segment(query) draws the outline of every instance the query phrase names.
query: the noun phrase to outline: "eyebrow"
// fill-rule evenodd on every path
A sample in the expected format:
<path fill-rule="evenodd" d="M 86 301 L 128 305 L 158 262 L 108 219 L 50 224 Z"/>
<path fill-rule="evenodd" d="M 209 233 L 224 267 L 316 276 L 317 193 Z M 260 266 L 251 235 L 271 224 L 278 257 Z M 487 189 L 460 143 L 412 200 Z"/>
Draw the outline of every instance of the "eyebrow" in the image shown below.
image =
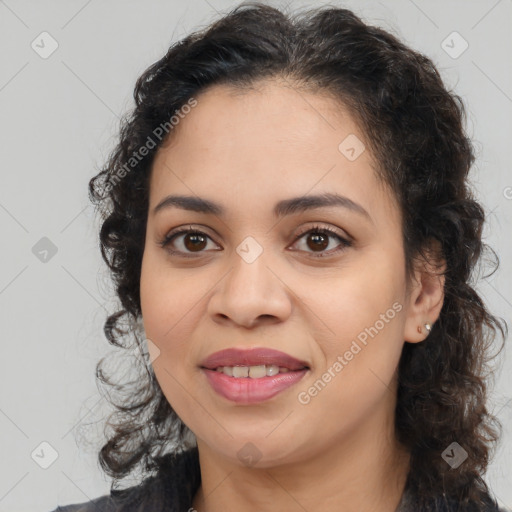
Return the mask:
<path fill-rule="evenodd" d="M 324 193 L 316 195 L 310 195 L 281 200 L 274 206 L 273 213 L 275 217 L 281 217 L 313 209 L 328 207 L 342 207 L 359 214 L 371 221 L 372 220 L 368 212 L 359 204 L 347 197 L 334 193 Z M 196 212 L 221 216 L 225 215 L 225 210 L 223 206 L 213 201 L 207 199 L 194 196 L 176 195 L 169 195 L 160 201 L 153 210 L 153 215 L 164 209 L 173 207 Z"/>

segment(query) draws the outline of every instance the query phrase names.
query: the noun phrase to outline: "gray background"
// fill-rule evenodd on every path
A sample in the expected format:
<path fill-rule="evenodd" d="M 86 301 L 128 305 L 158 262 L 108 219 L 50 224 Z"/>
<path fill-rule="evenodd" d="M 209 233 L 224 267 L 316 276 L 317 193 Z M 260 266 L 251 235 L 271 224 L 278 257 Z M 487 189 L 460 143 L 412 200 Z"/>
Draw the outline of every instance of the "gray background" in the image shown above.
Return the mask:
<path fill-rule="evenodd" d="M 132 106 L 132 91 L 136 78 L 168 49 L 169 44 L 216 18 L 238 2 L 223 0 L 153 1 L 42 1 L 0 0 L 0 125 L 1 155 L 0 224 L 1 233 L 0 306 L 2 329 L 0 422 L 1 438 L 0 511 L 50 511 L 58 504 L 79 503 L 108 492 L 109 480 L 97 466 L 96 454 L 101 444 L 102 416 L 108 411 L 95 386 L 94 369 L 98 359 L 112 349 L 103 337 L 102 324 L 116 302 L 97 248 L 98 225 L 87 197 L 87 182 L 103 162 L 115 142 L 119 116 Z M 475 190 L 488 212 L 486 239 L 500 255 L 501 270 L 478 287 L 492 311 L 508 320 L 512 311 L 511 272 L 512 177 L 508 155 L 512 141 L 511 0 L 448 1 L 404 0 L 376 2 L 367 0 L 329 3 L 352 8 L 367 21 L 383 26 L 434 60 L 447 85 L 463 97 L 468 107 L 468 132 L 476 140 L 478 159 L 472 173 Z M 508 349 L 499 361 L 491 408 L 504 424 L 504 436 L 486 478 L 501 504 L 512 508 L 512 360 Z M 441 43 L 455 30 L 470 44 L 466 51 L 455 59 L 444 50 Z M 40 34 L 46 30 L 59 44 L 57 50 L 45 60 L 31 47 L 32 41 L 42 46 Z M 37 243 L 46 236 L 58 250 L 45 256 Z M 51 462 L 51 450 L 40 442 L 50 443 L 58 457 L 46 470 L 39 465 Z M 327 3 L 291 1 L 291 8 Z M 462 40 L 454 39 L 452 53 L 461 49 Z M 45 51 L 51 48 L 49 38 L 45 38 Z M 267 2 L 280 7 L 283 2 Z"/>

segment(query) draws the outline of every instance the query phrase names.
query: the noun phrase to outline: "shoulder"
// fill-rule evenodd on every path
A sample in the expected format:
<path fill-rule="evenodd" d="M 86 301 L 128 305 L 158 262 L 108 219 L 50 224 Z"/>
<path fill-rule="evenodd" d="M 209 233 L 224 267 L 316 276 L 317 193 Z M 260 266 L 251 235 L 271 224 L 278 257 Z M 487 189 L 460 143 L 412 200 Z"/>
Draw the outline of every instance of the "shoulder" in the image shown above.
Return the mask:
<path fill-rule="evenodd" d="M 119 490 L 113 489 L 109 494 L 81 503 L 57 507 L 53 512 L 144 512 L 150 510 L 154 512 L 161 511 L 170 512 L 189 508 L 196 491 L 200 484 L 200 474 L 197 447 L 187 451 L 163 456 L 159 463 L 159 469 L 156 475 L 148 477 L 138 485 Z"/>
<path fill-rule="evenodd" d="M 143 498 L 149 488 L 155 487 L 153 480 L 145 480 L 142 484 L 118 491 L 114 490 L 110 493 L 85 502 L 63 506 L 59 506 L 51 512 L 138 512 L 142 504 Z"/>
<path fill-rule="evenodd" d="M 116 506 L 112 499 L 111 495 L 105 495 L 95 499 L 77 504 L 68 505 L 64 506 L 59 506 L 51 512 L 112 512 L 116 511 Z"/>

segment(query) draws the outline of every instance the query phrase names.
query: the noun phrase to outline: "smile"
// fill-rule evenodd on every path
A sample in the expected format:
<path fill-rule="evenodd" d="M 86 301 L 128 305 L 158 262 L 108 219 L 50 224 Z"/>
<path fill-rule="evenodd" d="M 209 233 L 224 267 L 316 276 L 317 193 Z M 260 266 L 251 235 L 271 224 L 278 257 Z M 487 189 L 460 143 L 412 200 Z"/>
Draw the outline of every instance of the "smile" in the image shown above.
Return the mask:
<path fill-rule="evenodd" d="M 267 376 L 274 376 L 280 373 L 286 373 L 290 371 L 288 368 L 275 365 L 259 365 L 255 366 L 225 366 L 216 368 L 216 372 L 221 372 L 226 375 L 235 378 L 247 378 L 258 379 Z"/>
<path fill-rule="evenodd" d="M 240 404 L 250 404 L 269 400 L 299 382 L 310 369 L 307 363 L 282 352 L 271 349 L 260 348 L 258 349 L 229 349 L 214 353 L 201 363 L 200 367 L 213 391 L 225 399 Z"/>

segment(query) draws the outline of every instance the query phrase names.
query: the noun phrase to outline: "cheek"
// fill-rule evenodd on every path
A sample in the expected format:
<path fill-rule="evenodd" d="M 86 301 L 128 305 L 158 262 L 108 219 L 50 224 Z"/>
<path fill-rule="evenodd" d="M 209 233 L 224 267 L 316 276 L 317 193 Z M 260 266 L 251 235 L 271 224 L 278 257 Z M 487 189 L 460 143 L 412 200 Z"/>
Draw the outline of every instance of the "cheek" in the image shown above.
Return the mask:
<path fill-rule="evenodd" d="M 201 301 L 204 291 L 191 271 L 167 268 L 164 257 L 156 251 L 147 251 L 144 255 L 141 272 L 140 296 L 143 322 L 146 336 L 157 348 L 158 357 L 152 361 L 155 375 L 166 398 L 179 415 L 183 414 L 187 407 L 187 400 L 191 399 L 185 390 L 191 390 L 191 379 L 197 380 L 198 346 L 192 346 L 190 341 L 194 336 L 194 331 L 200 323 L 201 312 L 205 305 Z"/>
<path fill-rule="evenodd" d="M 389 260 L 385 261 L 381 258 L 369 259 L 340 272 L 331 279 L 314 282 L 310 281 L 303 291 L 304 302 L 316 315 L 321 332 L 318 334 L 323 341 L 323 350 L 331 359 L 349 349 L 352 341 L 358 339 L 363 343 L 367 339 L 375 338 L 381 340 L 380 345 L 400 338 L 402 319 L 399 313 L 403 310 L 404 290 L 404 280 L 399 266 L 392 266 Z"/>
<path fill-rule="evenodd" d="M 309 391 L 305 385 L 300 388 L 307 394 L 303 399 L 322 407 L 334 407 L 345 404 L 356 409 L 367 407 L 385 392 L 393 379 L 403 345 L 404 313 L 404 279 L 399 260 L 374 256 L 361 263 L 361 268 L 351 268 L 349 272 L 341 272 L 326 292 L 325 283 L 318 285 L 308 297 L 308 302 L 320 320 L 321 332 L 316 332 L 315 339 L 322 354 L 320 366 L 307 384 L 316 388 Z"/>
<path fill-rule="evenodd" d="M 179 271 L 172 271 L 166 267 L 161 255 L 157 254 L 153 251 L 146 251 L 143 258 L 141 271 L 140 288 L 140 295 L 142 315 L 147 337 L 154 340 L 158 344 L 167 345 L 166 340 L 176 339 L 176 334 L 185 325 L 188 313 L 193 313 L 194 304 L 199 300 L 199 291 L 194 293 L 198 288 L 193 286 L 189 279 L 182 278 Z M 162 345 L 161 349 L 166 348 Z"/>
<path fill-rule="evenodd" d="M 143 322 L 146 336 L 157 348 L 157 357 L 153 359 L 152 364 L 155 375 L 164 395 L 171 406 L 182 419 L 188 418 L 188 412 L 193 407 L 186 390 L 190 388 L 190 384 L 187 380 L 195 369 L 190 367 L 190 363 L 186 363 L 192 358 L 187 341 L 191 334 L 186 332 L 188 324 L 194 313 L 193 308 L 198 299 L 192 293 L 188 293 L 176 273 L 165 272 L 160 261 L 150 255 L 145 254 L 142 265 L 140 288 L 140 296 Z"/>

